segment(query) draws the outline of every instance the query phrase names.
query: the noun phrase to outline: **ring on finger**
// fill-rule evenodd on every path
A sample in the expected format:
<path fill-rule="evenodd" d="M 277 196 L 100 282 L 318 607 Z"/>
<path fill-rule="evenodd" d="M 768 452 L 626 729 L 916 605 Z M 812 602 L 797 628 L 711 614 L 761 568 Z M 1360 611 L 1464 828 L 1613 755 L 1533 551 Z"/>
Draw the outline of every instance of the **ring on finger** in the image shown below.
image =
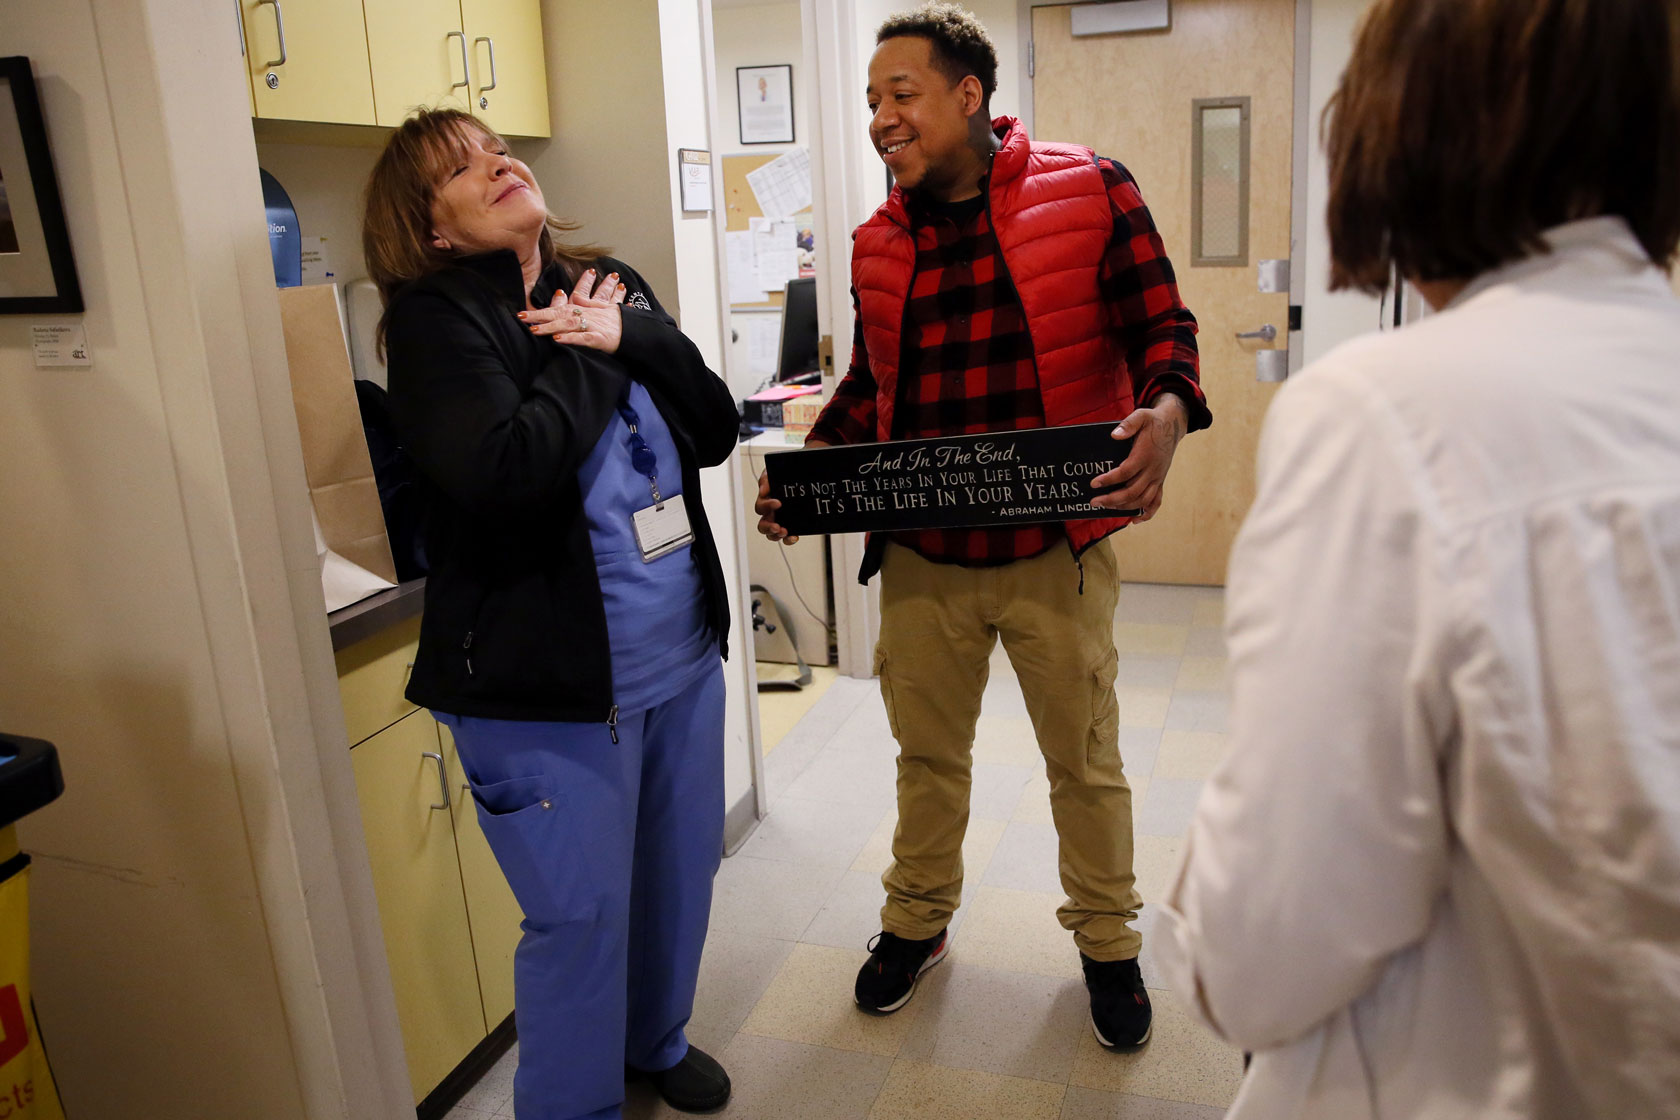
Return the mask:
<path fill-rule="evenodd" d="M 582 309 L 573 307 L 573 315 L 574 329 L 580 331 L 585 328 L 585 317 Z"/>

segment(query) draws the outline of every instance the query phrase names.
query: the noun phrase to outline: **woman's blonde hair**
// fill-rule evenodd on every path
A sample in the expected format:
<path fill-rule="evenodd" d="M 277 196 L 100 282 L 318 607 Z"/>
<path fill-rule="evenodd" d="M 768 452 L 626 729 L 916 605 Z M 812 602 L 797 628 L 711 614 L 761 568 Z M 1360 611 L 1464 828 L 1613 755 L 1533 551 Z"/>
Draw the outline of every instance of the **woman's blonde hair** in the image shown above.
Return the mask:
<path fill-rule="evenodd" d="M 363 245 L 366 267 L 386 306 L 402 285 L 446 267 L 457 254 L 434 246 L 432 208 L 447 171 L 462 157 L 475 133 L 504 146 L 504 140 L 472 115 L 453 109 L 419 109 L 396 129 L 376 162 L 364 192 Z M 611 251 L 600 246 L 563 240 L 581 227 L 549 214 L 538 245 L 543 261 L 562 265 L 569 288 L 584 270 Z"/>

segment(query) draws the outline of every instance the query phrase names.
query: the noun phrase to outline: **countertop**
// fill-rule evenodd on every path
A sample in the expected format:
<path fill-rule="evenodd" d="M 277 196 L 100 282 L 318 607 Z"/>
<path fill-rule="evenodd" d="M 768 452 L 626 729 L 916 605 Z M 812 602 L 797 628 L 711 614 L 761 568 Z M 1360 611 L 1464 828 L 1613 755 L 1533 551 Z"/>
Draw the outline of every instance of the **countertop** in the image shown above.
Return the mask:
<path fill-rule="evenodd" d="M 333 650 L 337 652 L 405 620 L 418 616 L 422 611 L 426 580 L 422 577 L 404 583 L 328 614 Z"/>

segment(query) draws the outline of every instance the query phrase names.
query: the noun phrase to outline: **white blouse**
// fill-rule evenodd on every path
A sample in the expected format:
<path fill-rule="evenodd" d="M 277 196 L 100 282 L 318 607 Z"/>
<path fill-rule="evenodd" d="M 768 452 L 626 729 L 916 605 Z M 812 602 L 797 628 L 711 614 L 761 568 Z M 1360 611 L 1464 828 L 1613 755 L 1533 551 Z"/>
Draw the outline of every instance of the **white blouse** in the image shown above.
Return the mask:
<path fill-rule="evenodd" d="M 1476 1117 L 1639 1120 L 1680 1116 L 1680 305 L 1620 218 L 1596 218 L 1549 232 L 1550 252 L 1483 276 L 1438 316 L 1340 347 L 1281 390 L 1265 423 L 1257 498 L 1234 548 L 1226 603 L 1231 675 L 1230 754 L 1206 786 L 1165 911 L 1159 953 L 1173 983 L 1212 1030 L 1257 1055 L 1230 1115 L 1234 1120 Z"/>

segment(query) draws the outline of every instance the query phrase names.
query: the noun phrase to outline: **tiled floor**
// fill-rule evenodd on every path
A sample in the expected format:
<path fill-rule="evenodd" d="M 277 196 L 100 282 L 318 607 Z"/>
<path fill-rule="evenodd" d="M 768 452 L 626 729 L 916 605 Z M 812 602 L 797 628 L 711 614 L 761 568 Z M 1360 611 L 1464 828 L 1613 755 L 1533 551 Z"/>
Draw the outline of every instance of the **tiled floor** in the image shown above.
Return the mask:
<path fill-rule="evenodd" d="M 766 756 L 784 739 L 822 697 L 837 678 L 839 672 L 831 666 L 811 666 L 812 682 L 799 690 L 761 690 L 758 697 L 762 751 Z M 757 662 L 757 672 L 760 683 L 796 680 L 799 674 L 797 666 L 768 662 Z"/>
<path fill-rule="evenodd" d="M 866 1017 L 850 1001 L 853 980 L 877 921 L 894 820 L 894 746 L 875 684 L 838 678 L 765 760 L 773 813 L 717 876 L 712 926 L 689 1036 L 728 1067 L 736 1090 L 724 1117 L 778 1120 L 1207 1120 L 1221 1116 L 1238 1086 L 1241 1057 L 1197 1027 L 1162 983 L 1151 952 L 1152 909 L 1177 861 L 1195 796 L 1225 747 L 1225 711 L 1221 592 L 1130 584 L 1123 592 L 1115 635 L 1121 656 L 1122 753 L 1135 791 L 1136 867 L 1144 899 L 1142 966 L 1155 1008 L 1154 1040 L 1138 1055 L 1109 1054 L 1092 1039 L 1076 951 L 1055 918 L 1060 893 L 1046 783 L 1015 681 L 999 648 L 976 737 L 972 817 L 965 845 L 967 882 L 948 961 L 927 974 L 912 1003 L 892 1017 Z M 511 1054 L 451 1114 L 457 1120 L 511 1117 Z M 678 1117 L 644 1088 L 634 1087 L 624 1109 L 627 1120 Z"/>

